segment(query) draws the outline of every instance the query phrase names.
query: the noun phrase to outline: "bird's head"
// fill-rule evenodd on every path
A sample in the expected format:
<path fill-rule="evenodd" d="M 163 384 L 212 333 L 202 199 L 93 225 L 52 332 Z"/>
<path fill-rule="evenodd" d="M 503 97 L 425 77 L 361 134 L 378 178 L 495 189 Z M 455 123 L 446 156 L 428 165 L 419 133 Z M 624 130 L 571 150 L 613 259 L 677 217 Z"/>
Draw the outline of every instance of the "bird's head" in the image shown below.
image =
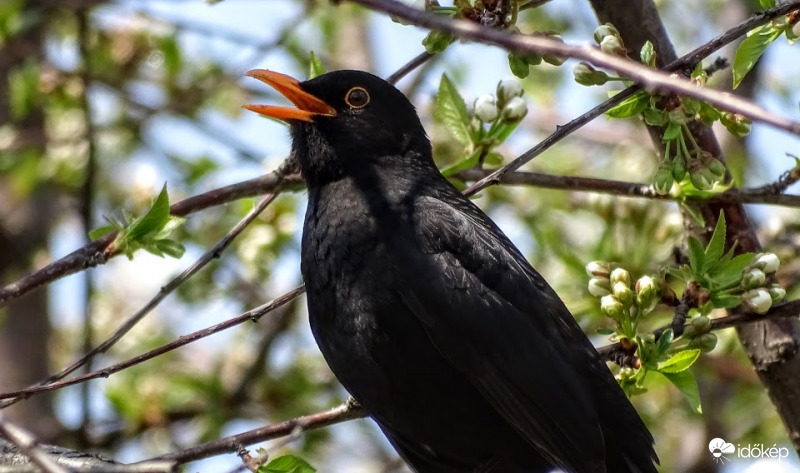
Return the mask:
<path fill-rule="evenodd" d="M 245 105 L 247 109 L 289 123 L 292 131 L 293 149 L 299 160 L 305 179 L 312 185 L 351 175 L 364 167 L 374 165 L 389 165 L 409 159 L 430 161 L 430 144 L 413 106 L 401 92 L 384 80 L 366 72 L 350 70 L 334 71 L 303 82 L 286 75 L 263 69 L 247 71 L 248 76 L 256 78 L 270 85 L 292 102 L 297 108 L 267 105 Z"/>

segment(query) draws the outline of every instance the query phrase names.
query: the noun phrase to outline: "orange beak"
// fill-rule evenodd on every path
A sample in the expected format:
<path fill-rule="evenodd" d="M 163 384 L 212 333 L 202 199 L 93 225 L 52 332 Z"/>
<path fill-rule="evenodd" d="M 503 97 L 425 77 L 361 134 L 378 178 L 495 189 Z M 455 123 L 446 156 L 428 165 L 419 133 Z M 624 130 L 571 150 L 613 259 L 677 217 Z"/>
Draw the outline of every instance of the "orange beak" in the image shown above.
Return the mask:
<path fill-rule="evenodd" d="M 299 81 L 287 75 L 264 69 L 255 69 L 248 71 L 245 75 L 255 78 L 270 85 L 293 103 L 297 108 L 284 107 L 267 105 L 244 105 L 244 108 L 266 116 L 286 121 L 291 120 L 313 121 L 314 117 L 318 115 L 331 116 L 337 115 L 335 109 L 320 99 L 302 89 Z"/>

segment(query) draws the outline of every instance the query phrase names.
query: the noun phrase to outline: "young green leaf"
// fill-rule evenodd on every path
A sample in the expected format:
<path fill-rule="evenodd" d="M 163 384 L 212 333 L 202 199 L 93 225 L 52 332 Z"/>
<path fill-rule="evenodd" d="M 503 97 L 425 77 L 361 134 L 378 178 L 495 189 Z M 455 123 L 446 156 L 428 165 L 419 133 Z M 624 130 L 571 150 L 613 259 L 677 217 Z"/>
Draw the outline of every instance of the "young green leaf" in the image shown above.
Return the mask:
<path fill-rule="evenodd" d="M 672 141 L 680 136 L 682 128 L 683 127 L 679 124 L 671 121 L 665 130 L 662 138 L 662 142 Z"/>
<path fill-rule="evenodd" d="M 309 79 L 312 79 L 318 76 L 325 74 L 326 70 L 322 62 L 318 56 L 313 51 L 309 51 Z"/>
<path fill-rule="evenodd" d="M 169 202 L 165 183 L 161 191 L 151 207 L 146 214 L 134 220 L 128 227 L 125 232 L 126 239 L 137 240 L 142 238 L 151 233 L 159 232 L 167 223 L 169 219 Z"/>
<path fill-rule="evenodd" d="M 689 403 L 692 409 L 698 414 L 702 414 L 702 410 L 698 387 L 695 379 L 691 372 L 686 370 L 675 373 L 660 373 L 664 376 L 681 391 Z"/>
<path fill-rule="evenodd" d="M 733 89 L 737 88 L 745 76 L 752 68 L 769 45 L 779 37 L 783 31 L 781 28 L 769 24 L 765 24 L 749 32 L 747 38 L 745 38 L 736 50 L 733 67 Z"/>
<path fill-rule="evenodd" d="M 89 232 L 88 236 L 93 240 L 96 240 L 118 229 L 113 225 L 105 225 L 100 227 Z"/>
<path fill-rule="evenodd" d="M 508 53 L 508 59 L 509 67 L 512 73 L 517 77 L 521 79 L 525 78 L 529 75 L 530 71 L 530 66 L 525 59 L 515 55 L 512 53 Z"/>
<path fill-rule="evenodd" d="M 724 260 L 718 265 L 713 268 L 709 277 L 717 285 L 721 287 L 727 286 L 741 279 L 744 268 L 748 266 L 752 259 L 754 253 L 744 253 L 730 259 Z"/>
<path fill-rule="evenodd" d="M 726 233 L 726 225 L 724 213 L 720 212 L 720 215 L 709 243 L 705 250 L 705 261 L 711 264 L 716 263 L 720 258 L 724 252 Z"/>
<path fill-rule="evenodd" d="M 691 350 L 684 350 L 677 353 L 665 361 L 658 364 L 658 371 L 662 373 L 677 373 L 688 369 L 698 358 L 701 352 L 697 349 Z"/>
<path fill-rule="evenodd" d="M 442 175 L 446 177 L 451 175 L 462 170 L 468 169 L 473 167 L 477 164 L 482 150 L 478 149 L 473 152 L 470 156 L 449 166 L 445 168 L 440 171 Z"/>
<path fill-rule="evenodd" d="M 702 274 L 705 269 L 705 252 L 699 240 L 693 236 L 689 236 L 688 241 L 689 263 L 691 268 L 695 274 Z"/>
<path fill-rule="evenodd" d="M 465 146 L 469 145 L 472 141 L 469 124 L 469 118 L 465 102 L 453 84 L 447 76 L 443 74 L 441 80 L 434 110 L 434 117 L 443 124 L 454 137 L 458 141 Z"/>
<path fill-rule="evenodd" d="M 768 9 L 774 7 L 776 4 L 776 0 L 759 0 L 759 4 L 762 9 Z"/>
<path fill-rule="evenodd" d="M 648 40 L 644 44 L 641 49 L 640 54 L 640 58 L 642 63 L 650 67 L 654 67 L 655 65 L 656 56 L 652 42 Z"/>
<path fill-rule="evenodd" d="M 284 456 L 277 457 L 268 462 L 266 465 L 262 465 L 258 468 L 257 473 L 315 473 L 316 469 L 303 459 L 293 455 L 282 455 Z"/>
<path fill-rule="evenodd" d="M 607 111 L 606 115 L 612 118 L 629 118 L 637 115 L 643 112 L 647 107 L 649 103 L 649 95 L 643 91 L 639 91 L 633 95 Z"/>

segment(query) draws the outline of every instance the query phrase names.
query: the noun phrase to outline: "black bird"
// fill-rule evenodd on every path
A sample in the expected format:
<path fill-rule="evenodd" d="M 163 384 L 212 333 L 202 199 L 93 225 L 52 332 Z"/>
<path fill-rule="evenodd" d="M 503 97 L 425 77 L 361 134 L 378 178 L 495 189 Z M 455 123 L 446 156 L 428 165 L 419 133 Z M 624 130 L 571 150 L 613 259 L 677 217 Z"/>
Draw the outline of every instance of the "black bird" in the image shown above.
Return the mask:
<path fill-rule="evenodd" d="M 430 143 L 412 104 L 396 88 L 378 77 L 359 71 L 335 71 L 304 82 L 269 70 L 252 70 L 246 74 L 270 84 L 299 108 L 251 105 L 245 108 L 289 123 L 295 153 L 309 192 L 302 242 L 301 268 L 306 285 L 311 328 L 324 357 L 341 383 L 365 408 L 407 463 L 419 473 L 533 473 L 557 470 L 581 473 L 656 472 L 652 437 L 608 369 L 555 292 L 492 221 L 439 173 L 432 160 Z"/>

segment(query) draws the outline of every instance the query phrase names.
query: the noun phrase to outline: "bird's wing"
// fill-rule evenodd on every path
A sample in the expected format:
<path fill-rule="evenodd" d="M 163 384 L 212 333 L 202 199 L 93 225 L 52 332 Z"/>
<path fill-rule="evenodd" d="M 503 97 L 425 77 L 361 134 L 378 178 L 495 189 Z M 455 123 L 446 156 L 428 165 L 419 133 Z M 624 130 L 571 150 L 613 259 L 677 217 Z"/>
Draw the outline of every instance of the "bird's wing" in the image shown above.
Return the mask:
<path fill-rule="evenodd" d="M 593 348 L 557 295 L 494 224 L 471 202 L 458 196 L 449 198 L 420 197 L 415 200 L 414 222 L 417 247 L 404 249 L 408 269 L 422 272 L 397 289 L 409 307 L 424 324 L 431 340 L 446 359 L 469 379 L 496 410 L 546 458 L 568 471 L 605 471 L 603 435 L 590 391 L 601 386 L 586 377 L 593 364 L 605 369 Z"/>

